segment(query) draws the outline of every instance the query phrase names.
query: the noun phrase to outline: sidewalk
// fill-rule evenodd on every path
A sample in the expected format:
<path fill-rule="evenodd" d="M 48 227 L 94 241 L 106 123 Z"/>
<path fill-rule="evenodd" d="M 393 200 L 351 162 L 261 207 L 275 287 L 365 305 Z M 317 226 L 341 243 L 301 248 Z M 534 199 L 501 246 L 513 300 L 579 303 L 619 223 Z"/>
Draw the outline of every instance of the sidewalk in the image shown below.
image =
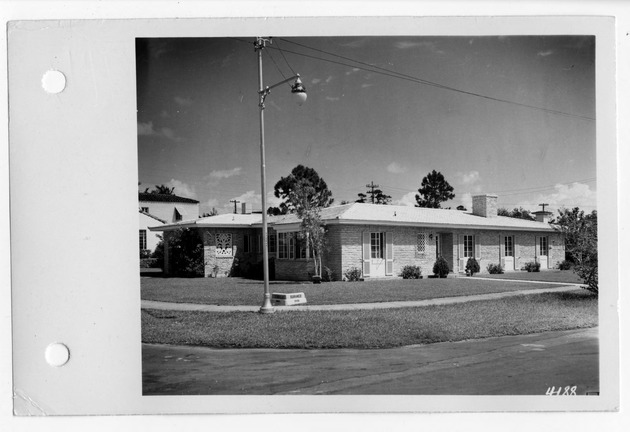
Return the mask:
<path fill-rule="evenodd" d="M 514 296 L 545 293 L 571 291 L 579 289 L 579 285 L 571 285 L 563 284 L 557 288 L 535 289 L 454 297 L 412 301 L 399 301 L 372 303 L 340 304 L 328 305 L 310 305 L 274 306 L 276 312 L 297 311 L 336 311 L 370 309 L 381 309 L 453 304 L 475 301 L 490 300 Z M 141 300 L 142 309 L 151 309 L 185 311 L 224 312 L 258 312 L 261 306 L 228 306 L 163 302 L 147 300 Z"/>

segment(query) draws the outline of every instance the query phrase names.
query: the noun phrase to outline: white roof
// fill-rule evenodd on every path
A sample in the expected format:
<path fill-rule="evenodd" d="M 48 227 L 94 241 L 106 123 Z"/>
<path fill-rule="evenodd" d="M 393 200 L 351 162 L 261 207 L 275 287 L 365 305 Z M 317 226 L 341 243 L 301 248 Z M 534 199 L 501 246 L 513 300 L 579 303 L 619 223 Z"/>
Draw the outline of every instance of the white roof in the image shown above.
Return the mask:
<path fill-rule="evenodd" d="M 427 227 L 438 228 L 466 228 L 504 230 L 554 231 L 552 227 L 547 223 L 501 216 L 493 217 L 476 216 L 469 212 L 455 210 L 422 208 L 407 206 L 383 205 L 360 203 L 353 203 L 321 209 L 321 219 L 328 224 L 362 224 Z M 155 228 L 159 229 L 172 229 L 178 227 L 258 227 L 262 224 L 262 214 L 225 214 L 188 221 L 184 221 Z M 280 216 L 268 216 L 268 222 L 269 226 L 278 226 L 299 224 L 300 220 L 294 213 Z"/>

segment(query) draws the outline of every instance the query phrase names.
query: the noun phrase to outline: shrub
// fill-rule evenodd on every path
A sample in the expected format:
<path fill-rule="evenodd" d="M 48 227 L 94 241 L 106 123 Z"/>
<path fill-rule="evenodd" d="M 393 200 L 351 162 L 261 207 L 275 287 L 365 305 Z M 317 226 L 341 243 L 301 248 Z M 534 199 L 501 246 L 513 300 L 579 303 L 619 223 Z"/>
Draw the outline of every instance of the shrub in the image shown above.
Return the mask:
<path fill-rule="evenodd" d="M 327 282 L 332 282 L 334 279 L 334 274 L 332 270 L 329 267 L 323 266 L 322 277 L 322 281 Z"/>
<path fill-rule="evenodd" d="M 567 260 L 562 260 L 558 265 L 558 269 L 561 270 L 570 270 L 572 267 L 572 263 Z"/>
<path fill-rule="evenodd" d="M 450 271 L 447 261 L 441 256 L 439 257 L 438 257 L 434 264 L 433 269 L 433 273 L 437 276 L 442 277 L 446 277 Z"/>
<path fill-rule="evenodd" d="M 525 264 L 524 269 L 528 272 L 539 272 L 540 270 L 540 263 L 533 261 Z"/>
<path fill-rule="evenodd" d="M 348 281 L 358 281 L 361 279 L 361 275 L 362 273 L 360 268 L 356 267 L 351 267 L 344 273 L 345 279 Z"/>
<path fill-rule="evenodd" d="M 147 249 L 141 249 L 140 252 L 140 256 L 139 254 L 140 259 L 146 259 L 151 257 L 152 253 L 152 251 Z"/>
<path fill-rule="evenodd" d="M 474 257 L 470 257 L 467 262 L 465 267 L 466 273 L 467 275 L 471 276 L 475 274 L 480 272 L 480 268 L 479 264 L 475 258 Z"/>
<path fill-rule="evenodd" d="M 404 267 L 403 267 L 401 271 L 400 276 L 404 279 L 419 279 L 423 276 L 421 270 L 418 266 L 408 265 Z"/>
<path fill-rule="evenodd" d="M 503 274 L 504 272 L 504 270 L 501 264 L 494 264 L 490 263 L 489 265 L 488 263 L 487 269 L 488 273 L 493 274 Z"/>

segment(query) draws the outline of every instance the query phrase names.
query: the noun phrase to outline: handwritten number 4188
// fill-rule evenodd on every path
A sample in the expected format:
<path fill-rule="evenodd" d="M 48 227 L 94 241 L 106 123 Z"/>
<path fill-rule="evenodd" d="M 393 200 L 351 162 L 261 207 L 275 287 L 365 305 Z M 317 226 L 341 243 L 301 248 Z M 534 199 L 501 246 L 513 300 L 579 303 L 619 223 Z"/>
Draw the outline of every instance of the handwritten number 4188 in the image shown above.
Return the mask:
<path fill-rule="evenodd" d="M 576 395 L 577 386 L 572 386 L 559 387 L 556 389 L 555 385 L 554 387 L 549 387 L 546 392 L 546 395 L 551 396 L 569 396 Z"/>

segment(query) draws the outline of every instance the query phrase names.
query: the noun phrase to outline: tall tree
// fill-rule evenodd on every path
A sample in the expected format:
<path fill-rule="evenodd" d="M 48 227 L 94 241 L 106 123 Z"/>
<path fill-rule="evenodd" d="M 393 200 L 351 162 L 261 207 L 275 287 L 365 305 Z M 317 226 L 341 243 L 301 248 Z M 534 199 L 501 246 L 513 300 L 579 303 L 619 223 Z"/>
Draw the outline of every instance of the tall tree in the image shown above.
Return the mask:
<path fill-rule="evenodd" d="M 295 211 L 296 215 L 301 219 L 299 237 L 306 242 L 307 250 L 311 251 L 311 258 L 313 259 L 315 275 L 321 278 L 322 262 L 322 258 L 325 246 L 325 229 L 320 214 L 321 192 L 319 192 L 312 186 L 308 180 L 303 178 L 297 181 L 294 185 L 288 196 L 288 200 L 291 206 Z"/>
<path fill-rule="evenodd" d="M 285 200 L 277 207 L 270 207 L 267 212 L 274 215 L 285 214 L 295 212 L 296 208 L 289 198 L 298 183 L 312 187 L 309 190 L 312 197 L 317 197 L 317 207 L 329 207 L 333 202 L 332 193 L 328 188 L 326 183 L 313 168 L 297 165 L 287 177 L 283 177 L 278 181 L 274 187 L 274 196 Z"/>
<path fill-rule="evenodd" d="M 416 207 L 437 208 L 441 208 L 441 203 L 455 198 L 454 189 L 446 180 L 442 174 L 434 170 L 426 175 L 422 180 L 421 186 L 418 190 L 419 194 L 416 194 L 415 197 L 417 202 Z"/>
<path fill-rule="evenodd" d="M 573 263 L 573 270 L 582 280 L 586 285 L 586 289 L 598 295 L 598 249 L 597 226 L 597 212 L 594 211 L 590 214 L 586 214 L 577 207 L 570 210 L 566 209 L 560 209 L 558 217 L 552 221 L 553 227 L 564 235 L 565 243 L 565 251 L 567 259 Z"/>

